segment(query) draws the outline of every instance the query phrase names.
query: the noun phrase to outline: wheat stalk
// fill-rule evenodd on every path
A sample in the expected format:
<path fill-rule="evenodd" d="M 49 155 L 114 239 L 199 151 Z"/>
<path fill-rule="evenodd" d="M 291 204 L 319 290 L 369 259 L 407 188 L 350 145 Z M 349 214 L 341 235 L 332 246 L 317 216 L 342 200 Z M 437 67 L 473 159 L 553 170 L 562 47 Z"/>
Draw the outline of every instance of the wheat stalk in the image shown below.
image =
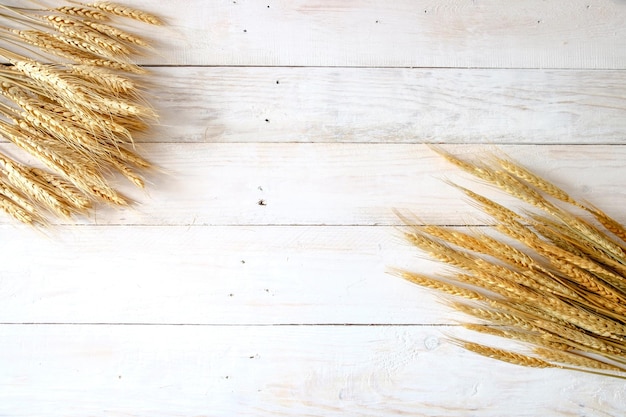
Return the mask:
<path fill-rule="evenodd" d="M 0 30 L 3 34 L 0 44 L 0 56 L 10 64 L 0 67 L 0 137 L 7 141 L 0 156 L 0 209 L 15 219 L 28 224 L 47 224 L 49 215 L 67 217 L 87 213 L 99 202 L 120 206 L 130 202 L 112 186 L 115 172 L 139 188 L 144 186 L 143 172 L 152 165 L 135 151 L 134 139 L 137 134 L 146 130 L 157 117 L 143 97 L 141 81 L 136 75 L 147 72 L 132 62 L 132 55 L 140 49 L 149 47 L 148 41 L 115 26 L 122 18 L 154 25 L 164 24 L 160 18 L 144 11 L 110 2 L 83 4 L 74 1 L 52 8 L 43 7 L 33 1 L 32 7 L 18 7 L 0 4 Z M 28 166 L 18 160 L 11 147 L 19 148 L 37 158 L 45 168 Z"/>
<path fill-rule="evenodd" d="M 529 208 L 513 210 L 466 188 L 450 183 L 469 197 L 472 203 L 491 217 L 498 232 L 517 241 L 519 245 L 513 245 L 498 237 L 479 232 L 467 233 L 450 227 L 413 225 L 406 217 L 399 216 L 408 227 L 405 235 L 409 242 L 435 259 L 452 268 L 453 273 L 445 277 L 433 277 L 407 271 L 393 272 L 413 283 L 439 292 L 445 297 L 455 297 L 447 302 L 455 309 L 484 323 L 463 325 L 469 329 L 481 333 L 516 340 L 530 346 L 535 356 L 493 348 L 467 341 L 453 340 L 457 345 L 482 355 L 523 366 L 567 369 L 623 378 L 626 371 L 626 251 L 623 244 L 626 237 L 626 228 L 604 212 L 588 203 L 577 201 L 564 190 L 508 158 L 493 156 L 481 164 L 461 159 L 440 148 L 432 148 L 448 161 L 484 182 L 489 183 L 525 204 Z M 584 217 L 584 213 L 590 214 L 597 223 Z"/>

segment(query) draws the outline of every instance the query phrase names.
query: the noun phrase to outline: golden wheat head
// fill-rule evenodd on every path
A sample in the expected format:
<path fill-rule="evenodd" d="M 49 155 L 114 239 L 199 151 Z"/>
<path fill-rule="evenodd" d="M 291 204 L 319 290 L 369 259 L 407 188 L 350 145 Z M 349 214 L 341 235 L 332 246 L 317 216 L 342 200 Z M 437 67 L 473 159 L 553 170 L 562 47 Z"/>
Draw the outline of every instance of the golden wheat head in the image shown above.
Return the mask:
<path fill-rule="evenodd" d="M 151 167 L 150 162 L 138 154 L 135 148 L 135 137 L 149 128 L 158 116 L 143 96 L 143 78 L 147 71 L 133 62 L 133 55 L 150 45 L 146 38 L 132 34 L 117 26 L 121 21 L 155 25 L 164 24 L 162 19 L 146 11 L 110 2 L 83 4 L 73 1 L 55 8 L 44 9 L 34 0 L 30 8 L 27 4 L 17 7 L 2 5 L 0 55 L 9 64 L 0 67 L 0 139 L 4 140 L 0 157 L 0 209 L 13 218 L 28 224 L 45 224 L 47 218 L 57 216 L 65 218 L 77 215 L 87 215 L 98 202 L 125 207 L 130 201 L 113 186 L 116 175 L 125 178 L 137 187 L 144 187 L 144 172 Z M 20 161 L 18 148 L 39 160 L 35 167 Z"/>
<path fill-rule="evenodd" d="M 467 341 L 454 340 L 455 344 L 481 355 L 519 365 L 540 368 L 559 368 L 623 378 L 626 371 L 626 251 L 624 247 L 626 228 L 599 208 L 576 200 L 564 190 L 511 159 L 493 156 L 479 163 L 459 158 L 440 148 L 432 148 L 449 162 L 518 200 L 524 209 L 512 208 L 454 184 L 480 209 L 492 218 L 494 233 L 475 232 L 469 233 L 449 227 L 411 225 L 404 216 L 399 216 L 407 225 L 406 237 L 410 243 L 433 258 L 447 265 L 454 272 L 443 277 L 429 276 L 407 271 L 394 271 L 400 276 L 411 282 L 449 297 L 448 305 L 482 323 L 465 323 L 468 329 L 481 333 L 516 340 L 532 348 L 531 355 L 499 349 Z"/>

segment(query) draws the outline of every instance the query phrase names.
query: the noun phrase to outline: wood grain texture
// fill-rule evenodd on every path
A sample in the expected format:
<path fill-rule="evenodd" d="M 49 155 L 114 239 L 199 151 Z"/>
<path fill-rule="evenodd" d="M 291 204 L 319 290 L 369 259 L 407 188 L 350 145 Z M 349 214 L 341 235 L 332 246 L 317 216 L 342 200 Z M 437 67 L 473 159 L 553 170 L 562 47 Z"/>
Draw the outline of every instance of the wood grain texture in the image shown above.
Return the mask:
<path fill-rule="evenodd" d="M 202 0 L 174 1 L 124 0 L 167 18 L 165 29 L 131 24 L 128 29 L 158 39 L 157 54 L 140 60 L 153 68 L 154 97 L 163 124 L 137 145 L 162 170 L 150 176 L 146 193 L 119 184 L 138 204 L 121 212 L 99 207 L 94 217 L 37 231 L 0 219 L 0 416 L 113 416 L 117 417 L 282 416 L 540 416 L 587 417 L 623 415 L 626 392 L 622 381 L 555 370 L 526 369 L 480 358 L 443 341 L 446 335 L 469 336 L 434 295 L 387 273 L 390 266 L 425 272 L 439 270 L 402 241 L 393 208 L 412 211 L 425 223 L 485 226 L 485 220 L 440 180 L 447 178 L 495 195 L 444 162 L 421 143 L 445 142 L 455 154 L 479 158 L 496 146 L 578 197 L 592 201 L 624 223 L 625 126 L 626 4 L 620 0 L 500 2 L 496 1 L 356 0 Z M 482 336 L 473 340 L 511 345 Z"/>
<path fill-rule="evenodd" d="M 140 139 L 144 141 L 209 142 L 375 142 L 398 143 L 442 142 L 455 143 L 539 143 L 625 144 L 626 121 L 621 116 L 626 109 L 626 75 L 621 71 L 578 71 L 430 69 L 340 68 L 194 68 L 154 68 L 158 90 L 156 103 L 163 117 L 157 134 Z"/>
<path fill-rule="evenodd" d="M 25 417 L 105 415 L 114 417 L 167 416 L 324 416 L 328 415 L 449 417 L 462 415 L 501 416 L 616 416 L 621 414 L 626 390 L 622 381 L 592 376 L 577 377 L 566 371 L 521 368 L 480 358 L 441 340 L 441 329 L 421 326 L 398 327 L 294 326 L 283 327 L 147 326 L 39 326 L 0 326 L 0 354 L 10 356 L 0 375 L 0 414 Z M 446 334 L 462 337 L 467 333 L 446 327 Z"/>
<path fill-rule="evenodd" d="M 383 0 L 234 0 L 223 1 L 187 0 L 184 7 L 174 1 L 155 3 L 149 0 L 134 0 L 127 3 L 161 13 L 168 20 L 168 30 L 144 28 L 161 41 L 162 56 L 143 59 L 143 63 L 156 65 L 323 66 L 393 67 L 581 68 L 621 69 L 626 67 L 626 52 L 622 47 L 626 41 L 626 5 L 620 0 L 575 0 L 564 3 L 558 0 L 529 0 L 504 6 L 499 0 L 479 1 L 453 0 L 399 0 L 391 2 Z"/>
<path fill-rule="evenodd" d="M 470 206 L 460 193 L 444 183 L 445 179 L 455 180 L 508 204 L 520 206 L 517 201 L 476 182 L 423 145 L 413 144 L 247 143 L 155 143 L 141 146 L 155 163 L 167 170 L 167 174 L 155 174 L 150 180 L 155 184 L 144 193 L 124 184 L 126 193 L 136 198 L 140 203 L 128 209 L 114 210 L 103 208 L 98 210 L 92 218 L 78 222 L 117 225 L 400 225 L 393 209 L 413 211 L 422 221 L 440 224 L 483 224 L 487 219 Z M 479 159 L 489 152 L 504 152 L 562 186 L 577 198 L 590 200 L 621 220 L 622 207 L 626 191 L 617 179 L 626 178 L 625 146 L 605 146 L 511 145 L 495 147 L 490 146 L 456 145 L 446 148 L 467 159 Z"/>
<path fill-rule="evenodd" d="M 453 315 L 426 291 L 388 273 L 391 267 L 422 271 L 434 271 L 439 269 L 402 240 L 399 231 L 389 227 L 250 227 L 242 226 L 220 227 L 92 227 L 66 227 L 56 230 L 52 241 L 25 233 L 20 242 L 3 249 L 2 278 L 0 282 L 0 320 L 5 323 L 119 323 L 244 325 L 249 324 L 415 324 L 452 323 Z M 12 227 L 0 227 L 0 239 L 4 240 L 16 235 Z M 37 262 L 26 265 L 22 262 L 31 253 L 38 253 Z"/>

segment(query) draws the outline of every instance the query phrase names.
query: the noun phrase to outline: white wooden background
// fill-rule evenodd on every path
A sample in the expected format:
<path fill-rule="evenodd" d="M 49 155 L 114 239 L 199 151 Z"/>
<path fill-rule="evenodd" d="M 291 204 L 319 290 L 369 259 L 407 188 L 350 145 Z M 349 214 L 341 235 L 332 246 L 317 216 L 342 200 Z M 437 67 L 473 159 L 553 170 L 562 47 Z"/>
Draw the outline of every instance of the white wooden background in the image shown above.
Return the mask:
<path fill-rule="evenodd" d="M 451 150 L 472 156 L 496 147 L 626 222 L 626 117 L 626 2 L 619 0 L 529 0 L 513 2 L 490 0 L 162 0 L 126 0 L 130 4 L 163 15 L 170 25 L 164 30 L 141 29 L 159 38 L 158 54 L 141 62 L 153 67 L 156 105 L 162 115 L 161 126 L 142 141 L 141 149 L 163 169 L 145 193 L 132 192 L 140 204 L 124 212 L 100 209 L 93 218 L 55 226 L 43 233 L 0 220 L 0 416 L 330 416 L 619 416 L 625 413 L 626 385 L 622 381 L 555 370 L 530 370 L 477 357 L 446 342 L 445 335 L 468 336 L 432 294 L 388 274 L 389 266 L 429 272 L 435 267 L 402 242 L 392 208 L 412 210 L 425 222 L 440 224 L 480 224 L 481 220 L 441 178 L 466 181 L 422 144 L 429 142 L 452 144 Z"/>

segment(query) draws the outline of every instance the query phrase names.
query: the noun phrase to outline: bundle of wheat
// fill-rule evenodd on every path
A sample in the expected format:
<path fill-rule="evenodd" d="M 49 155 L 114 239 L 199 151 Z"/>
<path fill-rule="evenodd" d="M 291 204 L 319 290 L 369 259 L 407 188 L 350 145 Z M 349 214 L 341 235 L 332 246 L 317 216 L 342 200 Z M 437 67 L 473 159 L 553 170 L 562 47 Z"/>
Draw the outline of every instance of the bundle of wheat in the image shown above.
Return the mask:
<path fill-rule="evenodd" d="M 464 161 L 439 148 L 433 148 L 452 163 L 483 181 L 494 185 L 529 206 L 527 210 L 512 210 L 470 190 L 451 183 L 465 194 L 479 208 L 493 219 L 495 228 L 503 238 L 476 231 L 470 233 L 446 227 L 428 225 L 421 226 L 405 216 L 400 216 L 407 225 L 406 239 L 434 259 L 452 267 L 452 273 L 442 276 L 429 276 L 407 271 L 396 271 L 399 275 L 418 285 L 437 290 L 452 307 L 479 320 L 483 324 L 463 324 L 470 330 L 511 339 L 525 343 L 533 353 L 524 354 L 454 339 L 455 343 L 473 352 L 512 363 L 534 367 L 554 367 L 579 370 L 624 378 L 621 372 L 626 371 L 626 234 L 626 228 L 596 207 L 576 201 L 563 190 L 507 158 L 492 156 L 487 164 Z"/>
<path fill-rule="evenodd" d="M 120 206 L 128 205 L 128 199 L 111 186 L 111 174 L 118 172 L 140 188 L 145 184 L 139 172 L 150 167 L 150 163 L 136 153 L 133 140 L 138 132 L 145 131 L 156 116 L 143 97 L 138 75 L 147 72 L 131 60 L 132 55 L 149 46 L 144 39 L 115 26 L 115 19 L 129 19 L 160 26 L 161 19 L 142 11 L 108 2 L 81 4 L 73 1 L 69 5 L 49 9 L 33 1 L 32 7 L 19 7 L 0 4 L 1 33 L 0 56 L 6 61 L 0 68 L 0 137 L 9 144 L 3 144 L 7 152 L 0 152 L 0 208 L 17 220 L 30 224 L 45 224 L 50 215 L 66 217 L 88 213 L 95 203 L 102 202 Z M 32 167 L 17 161 L 13 154 L 24 151 L 37 158 L 45 167 Z"/>

